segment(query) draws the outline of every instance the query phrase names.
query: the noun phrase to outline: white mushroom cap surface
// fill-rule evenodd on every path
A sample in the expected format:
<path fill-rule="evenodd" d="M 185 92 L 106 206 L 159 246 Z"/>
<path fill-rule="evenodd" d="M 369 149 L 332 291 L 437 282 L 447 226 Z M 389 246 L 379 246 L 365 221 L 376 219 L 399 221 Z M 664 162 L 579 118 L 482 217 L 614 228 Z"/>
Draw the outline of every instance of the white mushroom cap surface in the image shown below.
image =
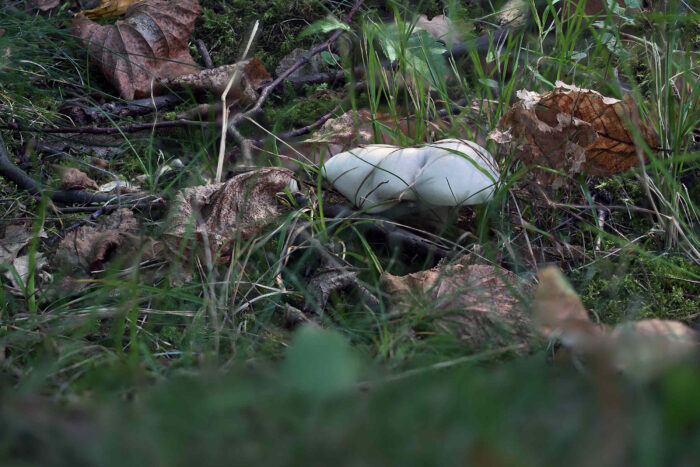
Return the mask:
<path fill-rule="evenodd" d="M 326 162 L 323 168 L 323 175 L 339 192 L 352 201 L 359 208 L 375 213 L 388 209 L 401 200 L 422 202 L 434 206 L 449 206 L 468 205 L 484 203 L 492 198 L 499 177 L 497 165 L 489 152 L 475 143 L 454 139 L 447 139 L 419 147 L 403 148 L 387 145 L 368 145 L 337 154 Z"/>

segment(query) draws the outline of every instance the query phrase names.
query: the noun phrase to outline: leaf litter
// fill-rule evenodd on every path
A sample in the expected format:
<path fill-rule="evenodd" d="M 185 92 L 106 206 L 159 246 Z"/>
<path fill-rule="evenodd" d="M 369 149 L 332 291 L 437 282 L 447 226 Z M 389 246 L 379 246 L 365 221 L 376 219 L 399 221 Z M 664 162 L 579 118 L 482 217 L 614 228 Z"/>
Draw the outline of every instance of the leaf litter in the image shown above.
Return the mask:
<path fill-rule="evenodd" d="M 521 89 L 517 94 L 521 102 L 514 104 L 498 123 L 498 128 L 488 136 L 498 143 L 511 145 L 515 157 L 531 167 L 529 173 L 535 183 L 545 187 L 551 183 L 555 187 L 563 185 L 567 177 L 576 174 L 588 174 L 598 176 L 608 176 L 628 170 L 639 165 L 644 153 L 635 141 L 634 132 L 639 131 L 647 145 L 653 148 L 658 146 L 658 138 L 653 129 L 642 123 L 638 108 L 632 97 L 628 95 L 622 100 L 606 97 L 595 91 L 557 81 L 555 90 L 542 94 Z"/>
<path fill-rule="evenodd" d="M 96 65 L 101 70 L 108 82 L 116 88 L 124 99 L 142 98 L 158 92 L 157 80 L 192 73 L 200 68 L 190 56 L 187 40 L 194 28 L 194 22 L 201 10 L 197 0 L 146 0 L 129 6 L 124 20 L 119 20 L 113 25 L 100 25 L 81 15 L 77 15 L 73 23 L 77 35 Z"/>

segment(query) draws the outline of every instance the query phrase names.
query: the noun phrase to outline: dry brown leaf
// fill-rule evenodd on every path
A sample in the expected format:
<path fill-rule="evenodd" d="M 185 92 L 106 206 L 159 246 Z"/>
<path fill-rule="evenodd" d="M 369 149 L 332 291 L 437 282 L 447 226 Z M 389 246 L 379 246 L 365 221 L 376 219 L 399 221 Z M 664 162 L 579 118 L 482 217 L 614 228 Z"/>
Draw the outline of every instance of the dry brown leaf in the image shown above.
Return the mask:
<path fill-rule="evenodd" d="M 595 349 L 595 346 L 600 345 L 600 338 L 603 330 L 591 322 L 587 311 L 576 293 L 558 268 L 552 267 L 541 269 L 538 276 L 539 282 L 532 304 L 534 321 L 543 336 L 553 339 L 559 339 L 568 347 L 579 353 L 589 352 Z"/>
<path fill-rule="evenodd" d="M 22 249 L 29 244 L 33 237 L 33 228 L 31 223 L 27 223 L 13 224 L 7 225 L 3 236 L 0 240 L 0 263 L 12 264 L 19 254 Z M 40 238 L 46 238 L 47 235 L 42 228 L 39 234 Z"/>
<path fill-rule="evenodd" d="M 433 326 L 438 334 L 454 334 L 471 346 L 477 347 L 485 344 L 508 345 L 515 343 L 528 344 L 532 336 L 530 318 L 523 306 L 519 294 L 528 295 L 531 291 L 531 285 L 522 283 L 513 273 L 496 266 L 471 264 L 471 257 L 465 256 L 454 263 L 403 276 L 382 275 L 382 288 L 391 297 L 390 312 L 402 314 L 417 313 L 434 317 Z"/>
<path fill-rule="evenodd" d="M 356 111 L 348 111 L 338 117 L 330 119 L 323 124 L 321 128 L 304 141 L 308 143 L 319 143 L 337 145 L 343 148 L 358 145 L 374 143 L 374 134 L 372 126 L 372 113 L 367 109 L 359 109 Z"/>
<path fill-rule="evenodd" d="M 429 20 L 428 20 L 426 15 L 421 14 L 415 24 L 414 30 L 424 30 L 429 33 L 430 36 L 437 40 L 444 42 L 449 48 L 460 43 L 461 39 L 460 35 L 451 20 L 446 15 L 438 15 Z"/>
<path fill-rule="evenodd" d="M 259 59 L 255 57 L 241 62 L 212 69 L 207 69 L 194 73 L 163 81 L 163 86 L 172 89 L 187 89 L 197 94 L 207 92 L 211 92 L 217 95 L 223 94 L 232 76 L 237 73 L 236 78 L 227 97 L 229 103 L 238 100 L 243 104 L 249 104 L 255 102 L 258 98 L 259 94 L 258 90 L 266 83 L 273 80 Z"/>
<path fill-rule="evenodd" d="M 61 188 L 68 190 L 76 190 L 89 189 L 98 190 L 98 184 L 86 174 L 78 169 L 68 167 L 70 168 L 61 168 Z"/>
<path fill-rule="evenodd" d="M 502 27 L 506 26 L 510 28 L 515 29 L 526 26 L 527 22 L 532 14 L 531 11 L 529 2 L 525 0 L 507 0 L 502 6 L 496 17 L 495 22 Z"/>
<path fill-rule="evenodd" d="M 669 365 L 681 360 L 699 349 L 698 333 L 681 322 L 657 319 L 649 319 L 636 322 L 625 323 L 615 327 L 609 335 L 616 368 L 644 377 L 648 377 Z"/>
<path fill-rule="evenodd" d="M 6 271 L 4 275 L 11 283 L 14 288 L 9 290 L 14 294 L 19 296 L 23 296 L 22 289 L 27 283 L 30 274 L 29 259 L 29 255 L 25 255 L 16 258 L 12 261 L 12 265 L 21 282 L 17 278 L 11 271 Z M 35 285 L 46 284 L 53 279 L 48 271 L 49 264 L 45 256 L 41 253 L 36 253 L 34 259 L 34 270 L 36 279 Z"/>
<path fill-rule="evenodd" d="M 52 10 L 60 5 L 61 0 L 34 0 L 32 7 L 37 9 L 42 12 L 46 12 Z"/>
<path fill-rule="evenodd" d="M 532 305 L 536 324 L 542 334 L 546 337 L 559 340 L 578 357 L 590 357 L 594 363 L 616 371 L 621 371 L 638 378 L 647 378 L 670 366 L 697 351 L 699 342 L 697 333 L 686 325 L 676 321 L 652 319 L 620 324 L 613 328 L 592 323 L 582 303 L 559 269 L 551 266 L 540 271 L 539 282 Z"/>
<path fill-rule="evenodd" d="M 174 210 L 165 243 L 172 252 L 186 251 L 188 256 L 200 251 L 207 242 L 213 257 L 219 259 L 227 254 L 229 244 L 238 238 L 247 239 L 258 233 L 261 229 L 283 211 L 275 195 L 289 188 L 294 191 L 296 184 L 293 171 L 285 169 L 269 167 L 241 174 L 224 183 L 186 188 L 177 194 L 173 203 Z M 187 245 L 190 241 L 194 241 L 194 246 Z"/>
<path fill-rule="evenodd" d="M 97 191 L 104 193 L 108 193 L 116 195 L 121 194 L 131 194 L 140 192 L 144 192 L 139 185 L 134 184 L 124 180 L 113 180 L 115 181 L 108 182 L 99 186 Z"/>
<path fill-rule="evenodd" d="M 544 94 L 523 90 L 517 92 L 521 101 L 513 106 L 499 122 L 497 130 L 489 137 L 502 144 L 511 142 L 519 144 L 514 155 L 527 164 L 535 164 L 567 174 L 587 173 L 598 176 L 607 176 L 627 170 L 638 165 L 639 159 L 632 135 L 631 125 L 644 136 L 647 143 L 653 147 L 658 145 L 658 140 L 653 130 L 642 124 L 637 106 L 629 95 L 623 101 L 603 96 L 596 91 L 580 88 L 557 81 L 555 90 Z M 546 185 L 554 182 L 555 187 L 563 185 L 564 181 L 548 170 L 532 169 L 537 184 Z"/>
<path fill-rule="evenodd" d="M 83 275 L 104 269 L 104 263 L 116 256 L 127 257 L 139 243 L 135 240 L 139 230 L 138 224 L 131 211 L 127 209 L 119 209 L 102 220 L 98 225 L 84 225 L 66 235 L 59 244 L 56 254 L 57 265 L 65 269 L 75 276 Z"/>
<path fill-rule="evenodd" d="M 130 6 L 126 12 L 126 19 L 118 21 L 113 25 L 102 26 L 79 14 L 73 21 L 73 25 L 92 59 L 102 71 L 106 78 L 119 92 L 124 99 L 142 98 L 151 95 L 153 80 L 165 79 L 195 72 L 199 68 L 194 62 L 189 52 L 187 40 L 193 30 L 195 19 L 199 16 L 201 9 L 197 0 L 146 0 Z"/>
<path fill-rule="evenodd" d="M 103 0 L 100 5 L 100 6 L 94 9 L 81 11 L 81 14 L 90 19 L 107 18 L 125 14 L 129 6 L 135 3 L 141 2 L 143 0 Z"/>

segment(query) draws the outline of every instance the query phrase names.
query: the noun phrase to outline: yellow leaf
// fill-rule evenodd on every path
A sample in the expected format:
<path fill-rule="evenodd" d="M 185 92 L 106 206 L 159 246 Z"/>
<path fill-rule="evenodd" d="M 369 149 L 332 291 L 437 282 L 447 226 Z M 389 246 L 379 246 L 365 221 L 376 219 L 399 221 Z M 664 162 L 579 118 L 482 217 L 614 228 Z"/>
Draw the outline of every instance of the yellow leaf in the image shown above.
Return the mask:
<path fill-rule="evenodd" d="M 80 13 L 90 19 L 105 18 L 124 15 L 129 6 L 143 0 L 103 0 L 100 7 L 90 10 L 85 10 Z"/>

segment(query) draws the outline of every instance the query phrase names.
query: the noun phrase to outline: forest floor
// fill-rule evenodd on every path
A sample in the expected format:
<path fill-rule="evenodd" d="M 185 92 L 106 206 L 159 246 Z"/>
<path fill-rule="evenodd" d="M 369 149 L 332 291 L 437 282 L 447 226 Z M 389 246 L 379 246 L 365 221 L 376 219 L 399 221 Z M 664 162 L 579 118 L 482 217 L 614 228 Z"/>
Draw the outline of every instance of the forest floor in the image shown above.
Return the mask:
<path fill-rule="evenodd" d="M 700 457 L 700 129 L 700 13 L 684 1 L 648 6 L 629 0 L 625 9 L 614 2 L 483 1 L 217 0 L 112 0 L 99 12 L 77 14 L 99 6 L 96 0 L 9 0 L 0 10 L 0 458 L 2 465 L 213 465 L 217 464 L 310 465 L 694 465 Z"/>

